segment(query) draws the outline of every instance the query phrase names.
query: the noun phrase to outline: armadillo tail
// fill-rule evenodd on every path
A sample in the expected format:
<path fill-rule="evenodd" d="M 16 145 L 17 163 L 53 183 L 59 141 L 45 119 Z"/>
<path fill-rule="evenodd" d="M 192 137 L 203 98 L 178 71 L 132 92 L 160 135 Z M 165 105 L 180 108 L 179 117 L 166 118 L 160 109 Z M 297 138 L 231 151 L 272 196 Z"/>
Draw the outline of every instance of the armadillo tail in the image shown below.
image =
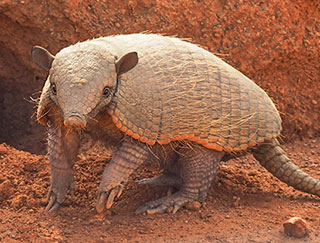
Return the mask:
<path fill-rule="evenodd" d="M 320 196 L 320 181 L 312 177 L 304 172 L 287 157 L 281 147 L 277 139 L 273 139 L 258 146 L 252 153 L 254 156 L 260 163 L 263 166 L 271 173 L 275 176 L 280 180 L 293 187 L 298 190 L 319 196 Z"/>

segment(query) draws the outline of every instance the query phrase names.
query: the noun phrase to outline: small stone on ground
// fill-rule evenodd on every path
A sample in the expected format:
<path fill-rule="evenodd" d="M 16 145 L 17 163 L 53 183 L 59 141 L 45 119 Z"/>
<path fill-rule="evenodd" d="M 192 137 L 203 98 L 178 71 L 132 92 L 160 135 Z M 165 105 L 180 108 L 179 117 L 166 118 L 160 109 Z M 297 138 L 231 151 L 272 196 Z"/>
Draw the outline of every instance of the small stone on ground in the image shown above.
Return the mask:
<path fill-rule="evenodd" d="M 305 220 L 299 217 L 293 217 L 288 220 L 284 222 L 283 227 L 284 225 L 284 232 L 289 236 L 297 238 L 301 238 L 307 235 L 308 231 L 307 229 L 307 225 Z"/>

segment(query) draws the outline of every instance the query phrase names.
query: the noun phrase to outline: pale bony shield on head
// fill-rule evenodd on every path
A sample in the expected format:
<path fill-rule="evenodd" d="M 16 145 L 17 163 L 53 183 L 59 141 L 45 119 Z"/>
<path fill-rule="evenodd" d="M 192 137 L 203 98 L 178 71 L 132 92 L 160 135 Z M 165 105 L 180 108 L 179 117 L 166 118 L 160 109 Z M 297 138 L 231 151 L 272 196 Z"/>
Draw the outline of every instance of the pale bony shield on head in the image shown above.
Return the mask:
<path fill-rule="evenodd" d="M 42 92 L 51 93 L 51 98 L 55 95 L 54 100 L 62 112 L 65 125 L 74 128 L 84 128 L 91 113 L 95 113 L 98 108 L 108 104 L 111 100 L 113 92 L 107 93 L 106 89 L 114 90 L 116 86 L 117 76 L 130 70 L 138 63 L 138 57 L 136 52 L 131 52 L 122 56 L 118 61 L 116 57 L 107 53 L 102 54 L 99 52 L 90 50 L 90 48 L 83 48 L 71 46 L 60 51 L 55 57 L 45 49 L 40 47 L 33 47 L 32 56 L 35 62 L 43 68 L 50 71 L 50 75 Z M 38 111 L 38 118 L 39 122 L 45 120 L 44 115 L 40 111 L 46 110 L 45 107 L 39 107 Z M 49 103 L 41 101 L 42 98 L 48 99 L 48 94 L 41 94 L 40 105 Z M 49 84 L 52 87 L 50 92 Z"/>

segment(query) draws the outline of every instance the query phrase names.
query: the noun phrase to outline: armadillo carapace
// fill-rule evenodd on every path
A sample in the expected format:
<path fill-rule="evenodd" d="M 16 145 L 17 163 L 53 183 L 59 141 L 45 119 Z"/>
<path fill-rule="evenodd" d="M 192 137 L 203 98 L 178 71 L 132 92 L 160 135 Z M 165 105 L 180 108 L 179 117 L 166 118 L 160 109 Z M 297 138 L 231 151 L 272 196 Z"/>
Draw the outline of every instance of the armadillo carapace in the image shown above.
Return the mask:
<path fill-rule="evenodd" d="M 100 139 L 115 148 L 114 156 L 105 168 L 99 190 L 97 206 L 98 213 L 111 206 L 115 198 L 120 196 L 123 186 L 131 173 L 147 160 L 159 162 L 165 172 L 161 176 L 140 181 L 147 184 L 175 186 L 179 191 L 169 196 L 150 202 L 138 209 L 139 212 L 158 213 L 168 211 L 175 212 L 188 201 L 203 201 L 216 171 L 217 164 L 234 154 L 243 151 L 251 152 L 271 173 L 286 183 L 300 190 L 320 196 L 320 182 L 301 171 L 284 153 L 276 138 L 281 132 L 281 119 L 273 103 L 264 91 L 248 78 L 214 55 L 200 47 L 177 38 L 151 34 L 130 34 L 104 37 L 78 43 L 62 49 L 55 57 L 42 47 L 34 47 L 32 53 L 34 61 L 50 72 L 41 94 L 37 115 L 38 121 L 48 127 L 48 152 L 51 169 L 51 183 L 47 210 L 54 211 L 58 209 L 63 201 L 67 192 L 73 185 L 73 166 L 77 156 L 82 134 L 87 133 L 95 139 Z"/>

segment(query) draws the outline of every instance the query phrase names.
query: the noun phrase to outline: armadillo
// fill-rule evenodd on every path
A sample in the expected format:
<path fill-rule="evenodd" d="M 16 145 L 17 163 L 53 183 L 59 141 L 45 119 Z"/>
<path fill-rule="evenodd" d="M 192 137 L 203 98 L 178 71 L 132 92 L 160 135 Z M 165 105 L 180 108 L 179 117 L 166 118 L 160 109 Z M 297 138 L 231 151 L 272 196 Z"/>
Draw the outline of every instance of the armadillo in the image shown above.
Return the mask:
<path fill-rule="evenodd" d="M 139 182 L 153 186 L 158 185 L 174 186 L 179 190 L 175 193 L 148 203 L 139 208 L 137 212 L 157 213 L 170 212 L 174 213 L 187 203 L 193 201 L 204 202 L 211 183 L 216 174 L 218 162 L 248 151 L 270 172 L 282 181 L 299 190 L 320 196 L 320 182 L 300 170 L 285 154 L 277 140 L 281 130 L 281 119 L 275 105 L 264 91 L 247 77 L 205 49 L 182 39 L 154 34 L 131 34 L 102 37 L 78 43 L 64 48 L 54 56 L 44 48 L 36 46 L 32 51 L 32 57 L 38 65 L 50 72 L 42 91 L 37 112 L 37 120 L 48 128 L 48 152 L 51 174 L 47 211 L 57 211 L 63 202 L 66 195 L 74 186 L 73 169 L 76 160 L 83 134 L 87 133 L 95 140 L 101 140 L 115 149 L 112 158 L 106 166 L 102 176 L 96 208 L 100 212 L 111 207 L 114 201 L 120 196 L 129 176 L 146 161 L 159 162 L 163 170 L 163 174 L 154 178 L 143 179 Z"/>

